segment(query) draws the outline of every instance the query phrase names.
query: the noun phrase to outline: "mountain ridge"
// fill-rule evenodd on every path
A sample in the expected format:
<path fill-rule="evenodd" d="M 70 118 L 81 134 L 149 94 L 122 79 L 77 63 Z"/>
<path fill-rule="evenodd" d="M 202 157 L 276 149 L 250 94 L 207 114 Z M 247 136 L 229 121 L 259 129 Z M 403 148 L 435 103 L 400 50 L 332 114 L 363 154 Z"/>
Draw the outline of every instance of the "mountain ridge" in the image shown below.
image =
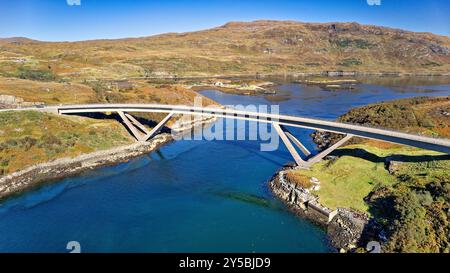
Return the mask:
<path fill-rule="evenodd" d="M 210 28 L 196 30 L 184 32 L 170 32 L 162 33 L 140 36 L 132 37 L 110 38 L 99 38 L 82 40 L 74 41 L 48 41 L 36 39 L 25 37 L 0 37 L 0 41 L 5 41 L 24 40 L 32 42 L 59 43 L 74 43 L 96 41 L 115 41 L 133 39 L 142 39 L 155 37 L 167 35 L 180 35 L 189 33 L 193 33 L 205 31 L 222 28 L 228 28 L 241 25 L 264 24 L 273 23 L 278 24 L 309 25 L 322 25 L 345 24 L 352 24 L 356 25 L 369 27 L 382 28 L 394 31 L 398 31 L 403 32 L 421 34 L 426 34 L 443 37 L 444 38 L 450 38 L 450 37 L 442 34 L 437 34 L 432 32 L 426 31 L 415 31 L 402 29 L 400 28 L 385 26 L 359 23 L 354 21 L 342 22 L 334 21 L 336 22 L 306 22 L 291 20 L 273 20 L 259 19 L 261 20 L 247 21 L 230 21 L 219 26 Z"/>
<path fill-rule="evenodd" d="M 21 66 L 29 66 L 35 69 L 48 69 L 63 78 L 141 77 L 200 76 L 253 74 L 275 74 L 314 73 L 326 71 L 369 72 L 430 73 L 445 74 L 450 72 L 450 37 L 424 32 L 414 32 L 379 26 L 363 25 L 355 22 L 333 23 L 308 23 L 293 21 L 260 20 L 251 22 L 230 22 L 214 28 L 191 32 L 161 34 L 143 37 L 72 42 L 44 42 L 23 38 L 0 38 L 0 62 L 8 64 L 0 69 L 0 75 L 9 76 Z M 15 58 L 25 58 L 29 61 L 14 63 Z"/>

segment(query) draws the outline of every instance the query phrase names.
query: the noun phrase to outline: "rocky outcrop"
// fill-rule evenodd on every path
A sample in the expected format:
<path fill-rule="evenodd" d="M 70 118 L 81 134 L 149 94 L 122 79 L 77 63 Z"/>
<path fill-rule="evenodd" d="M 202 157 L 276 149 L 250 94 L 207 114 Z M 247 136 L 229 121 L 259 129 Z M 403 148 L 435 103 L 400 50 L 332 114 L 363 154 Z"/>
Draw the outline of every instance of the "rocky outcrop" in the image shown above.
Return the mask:
<path fill-rule="evenodd" d="M 307 189 L 302 188 L 297 185 L 290 182 L 285 178 L 285 173 L 290 168 L 285 168 L 276 174 L 270 181 L 269 185 L 274 194 L 288 205 L 291 210 L 300 215 L 322 226 L 327 226 L 330 221 L 334 218 L 338 211 L 333 210 L 321 205 L 318 201 L 318 197 L 312 193 Z"/>
<path fill-rule="evenodd" d="M 369 218 L 364 214 L 353 210 L 340 208 L 336 217 L 332 220 L 328 226 L 328 235 L 332 245 L 337 248 L 347 251 L 349 250 L 356 249 L 361 243 L 362 236 L 365 228 L 369 221 Z"/>
<path fill-rule="evenodd" d="M 44 104 L 43 103 L 39 102 L 25 102 L 24 99 L 15 96 L 7 95 L 0 94 L 0 108 L 7 108 L 26 107 L 30 107 L 40 105 Z"/>
<path fill-rule="evenodd" d="M 281 170 L 273 177 L 269 183 L 270 188 L 275 195 L 287 204 L 288 207 L 298 215 L 326 228 L 329 240 L 331 245 L 341 252 L 352 252 L 358 249 L 364 249 L 367 243 L 372 240 L 377 240 L 381 231 L 381 227 L 375 220 L 371 219 L 364 213 L 349 209 L 341 208 L 333 210 L 321 205 L 317 196 L 311 193 L 308 189 L 304 189 L 293 183 L 285 179 L 285 173 L 292 168 L 286 167 Z"/>
<path fill-rule="evenodd" d="M 4 95 L 0 95 L 0 104 L 12 105 L 17 104 L 23 103 L 25 101 L 21 98 L 15 97 L 16 96 Z"/>
<path fill-rule="evenodd" d="M 93 169 L 102 166 L 117 164 L 150 152 L 154 151 L 162 145 L 173 140 L 170 134 L 159 134 L 150 141 L 143 143 L 137 143 L 130 145 L 82 155 L 75 158 L 63 158 L 55 160 L 51 162 L 34 165 L 25 169 L 0 178 L 0 199 L 2 199 L 39 185 L 41 183 L 59 179 L 78 174 L 84 171 Z"/>
<path fill-rule="evenodd" d="M 342 252 L 354 252 L 358 250 L 369 251 L 366 247 L 368 246 L 369 242 L 378 242 L 383 243 L 387 240 L 385 234 L 383 227 L 380 223 L 373 218 L 370 218 L 367 214 L 354 210 L 346 208 L 339 208 L 336 217 L 328 224 L 328 236 L 332 245 Z"/>

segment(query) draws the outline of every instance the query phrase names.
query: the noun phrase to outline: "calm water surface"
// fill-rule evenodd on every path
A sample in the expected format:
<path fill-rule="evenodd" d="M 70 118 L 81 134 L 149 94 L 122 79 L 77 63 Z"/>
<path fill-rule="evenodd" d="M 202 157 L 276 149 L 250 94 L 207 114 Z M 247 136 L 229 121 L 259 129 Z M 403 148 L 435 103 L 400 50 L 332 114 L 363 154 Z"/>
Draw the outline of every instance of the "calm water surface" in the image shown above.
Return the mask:
<path fill-rule="evenodd" d="M 292 159 L 284 148 L 274 152 L 260 152 L 260 143 L 256 141 L 179 141 L 166 146 L 151 154 L 117 166 L 98 169 L 77 177 L 65 179 L 0 203 L 0 252 L 67 252 L 66 247 L 68 241 L 79 241 L 83 252 L 330 252 L 325 232 L 307 221 L 294 217 L 270 192 L 266 183 L 276 170 Z M 319 88 L 286 83 L 277 87 L 279 95 L 272 97 L 254 97 L 224 94 L 216 91 L 204 91 L 203 94 L 223 104 L 279 104 L 281 112 L 287 114 L 333 119 L 354 107 L 384 100 L 425 95 L 431 96 L 450 95 L 450 86 L 448 82 L 437 84 L 433 81 L 414 86 L 409 83 L 378 84 L 368 81 L 360 86 L 357 91 L 333 92 L 324 91 Z M 314 151 L 314 145 L 308 137 L 309 131 L 293 130 Z"/>

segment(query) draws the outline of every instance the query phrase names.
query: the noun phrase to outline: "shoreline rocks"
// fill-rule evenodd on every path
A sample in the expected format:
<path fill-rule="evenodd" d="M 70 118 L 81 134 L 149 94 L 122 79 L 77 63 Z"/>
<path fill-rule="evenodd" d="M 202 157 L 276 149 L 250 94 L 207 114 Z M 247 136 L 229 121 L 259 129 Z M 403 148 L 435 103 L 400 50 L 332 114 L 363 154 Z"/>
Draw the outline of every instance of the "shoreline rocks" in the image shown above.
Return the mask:
<path fill-rule="evenodd" d="M 332 220 L 336 216 L 337 212 L 336 210 L 332 210 L 322 205 L 318 202 L 318 196 L 314 195 L 310 191 L 290 182 L 285 177 L 285 173 L 291 168 L 284 168 L 276 174 L 273 177 L 269 183 L 270 188 L 275 195 L 286 203 L 291 210 L 300 215 L 312 221 L 321 226 L 326 227 Z"/>
<path fill-rule="evenodd" d="M 436 76 L 450 76 L 450 73 L 437 71 L 435 72 L 394 72 L 368 71 L 322 71 L 299 72 L 268 73 L 255 72 L 251 73 L 214 74 L 208 75 L 192 75 L 176 76 L 167 74 L 156 75 L 145 77 L 128 77 L 128 79 L 141 79 L 145 80 L 158 79 L 178 79 L 176 80 L 185 79 L 210 79 L 219 78 L 223 79 L 240 78 L 254 78 L 261 79 L 275 77 L 281 77 L 285 78 L 287 77 L 300 78 L 314 76 L 341 77 L 368 76 L 386 77 L 389 76 L 399 77 L 404 76 L 417 76 L 421 77 Z"/>
<path fill-rule="evenodd" d="M 371 219 L 364 213 L 345 208 L 339 208 L 335 210 L 330 209 L 320 204 L 317 196 L 302 188 L 284 179 L 284 174 L 293 167 L 285 167 L 276 173 L 269 182 L 269 186 L 273 193 L 287 205 L 289 209 L 299 216 L 305 218 L 327 230 L 327 235 L 331 246 L 341 252 L 355 252 L 361 248 L 365 249 L 366 244 L 374 238 L 378 238 L 379 231 L 380 227 L 373 218 Z"/>
<path fill-rule="evenodd" d="M 74 158 L 63 158 L 52 161 L 31 166 L 23 170 L 1 177 L 0 178 L 0 200 L 16 195 L 45 183 L 72 176 L 79 174 L 85 171 L 94 169 L 100 167 L 113 165 L 125 162 L 131 159 L 153 151 L 165 144 L 173 140 L 171 134 L 161 134 L 154 137 L 151 141 L 144 143 L 136 143 L 107 150 L 94 152 L 95 153 L 84 154 Z"/>
<path fill-rule="evenodd" d="M 198 119 L 194 119 L 188 122 L 183 122 L 179 120 L 171 127 L 172 134 L 164 133 L 157 135 L 149 141 L 145 142 L 139 142 L 128 145 L 81 155 L 74 158 L 61 158 L 48 162 L 37 164 L 11 174 L 4 176 L 0 176 L 0 201 L 7 198 L 35 188 L 44 183 L 53 181 L 77 175 L 85 171 L 94 169 L 100 167 L 110 166 L 126 162 L 131 159 L 147 154 L 156 150 L 162 146 L 173 141 L 177 137 L 186 133 L 190 130 L 205 126 L 211 126 L 217 119 L 214 117 L 205 116 Z"/>

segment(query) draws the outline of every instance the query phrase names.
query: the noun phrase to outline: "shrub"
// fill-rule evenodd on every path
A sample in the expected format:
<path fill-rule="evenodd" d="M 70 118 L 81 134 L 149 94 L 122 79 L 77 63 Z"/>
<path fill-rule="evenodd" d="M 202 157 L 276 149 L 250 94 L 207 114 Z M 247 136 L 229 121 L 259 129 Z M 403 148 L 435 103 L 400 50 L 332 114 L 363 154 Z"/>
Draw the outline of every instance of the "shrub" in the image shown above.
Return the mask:
<path fill-rule="evenodd" d="M 18 140 L 18 146 L 25 149 L 26 150 L 28 150 L 35 145 L 36 145 L 37 141 L 37 140 L 31 137 L 27 136 L 26 137 Z"/>
<path fill-rule="evenodd" d="M 5 146 L 6 148 L 10 148 L 18 146 L 18 144 L 17 140 L 13 139 L 10 139 L 5 142 Z"/>
<path fill-rule="evenodd" d="M 0 160 L 0 167 L 8 167 L 9 164 L 9 160 L 7 159 L 2 159 L 4 160 Z"/>
<path fill-rule="evenodd" d="M 56 77 L 52 72 L 48 70 L 32 69 L 24 67 L 20 67 L 17 72 L 17 77 L 23 79 L 33 80 L 40 81 L 52 81 L 56 79 Z"/>
<path fill-rule="evenodd" d="M 353 40 L 349 39 L 338 39 L 340 40 L 335 40 L 329 41 L 333 44 L 340 48 L 355 47 L 361 49 L 368 49 L 373 48 L 374 45 L 365 40 L 361 39 L 357 39 Z"/>
<path fill-rule="evenodd" d="M 54 146 L 58 146 L 62 144 L 60 140 L 57 137 L 50 133 L 51 134 L 47 134 L 41 137 L 40 142 L 38 146 L 41 148 L 51 148 Z"/>
<path fill-rule="evenodd" d="M 297 185 L 302 188 L 307 189 L 311 188 L 313 185 L 310 180 L 310 178 L 304 175 L 299 174 L 294 171 L 292 171 L 286 173 L 286 179 L 291 183 L 293 183 Z"/>
<path fill-rule="evenodd" d="M 119 103 L 125 101 L 125 97 L 121 94 L 116 92 L 111 92 L 113 93 L 106 93 L 105 100 L 109 103 Z"/>
<path fill-rule="evenodd" d="M 359 60 L 354 58 L 350 58 L 348 59 L 344 59 L 341 63 L 340 61 L 339 65 L 344 66 L 351 66 L 360 65 L 363 63 Z"/>

